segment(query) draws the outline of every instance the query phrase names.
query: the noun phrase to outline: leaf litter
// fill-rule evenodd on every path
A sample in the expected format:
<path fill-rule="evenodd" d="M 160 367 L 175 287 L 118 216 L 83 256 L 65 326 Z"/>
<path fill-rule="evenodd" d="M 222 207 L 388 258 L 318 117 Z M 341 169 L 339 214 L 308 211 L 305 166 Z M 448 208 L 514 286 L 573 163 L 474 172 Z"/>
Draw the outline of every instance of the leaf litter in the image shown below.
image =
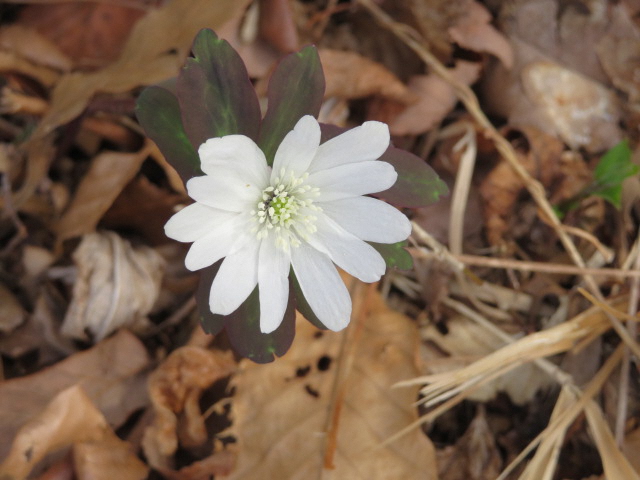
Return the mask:
<path fill-rule="evenodd" d="M 481 2 L 468 0 L 205 2 L 175 0 L 163 3 L 2 5 L 10 14 L 0 20 L 0 176 L 0 349 L 3 379 L 0 390 L 0 477 L 31 478 L 65 468 L 78 478 L 224 478 L 308 478 L 555 479 L 638 478 L 638 408 L 636 319 L 638 295 L 638 154 L 638 12 L 634 2 Z M 409 213 L 415 221 L 409 248 L 417 265 L 411 272 L 389 271 L 377 290 L 348 281 L 355 307 L 351 328 L 339 334 L 320 331 L 299 319 L 295 344 L 287 355 L 265 366 L 234 358 L 223 335 L 203 338 L 192 298 L 198 278 L 182 266 L 183 248 L 164 238 L 162 225 L 187 199 L 178 175 L 140 131 L 131 108 L 140 88 L 176 76 L 196 32 L 206 25 L 231 41 L 243 57 L 262 102 L 266 101 L 266 80 L 280 54 L 313 42 L 319 45 L 329 88 L 321 112 L 341 127 L 379 119 L 389 123 L 397 146 L 411 150 L 451 180 L 452 195 L 442 206 Z M 631 160 L 608 173 L 598 166 L 623 139 L 628 142 Z M 592 188 L 598 178 L 613 178 L 621 208 L 604 201 Z"/>

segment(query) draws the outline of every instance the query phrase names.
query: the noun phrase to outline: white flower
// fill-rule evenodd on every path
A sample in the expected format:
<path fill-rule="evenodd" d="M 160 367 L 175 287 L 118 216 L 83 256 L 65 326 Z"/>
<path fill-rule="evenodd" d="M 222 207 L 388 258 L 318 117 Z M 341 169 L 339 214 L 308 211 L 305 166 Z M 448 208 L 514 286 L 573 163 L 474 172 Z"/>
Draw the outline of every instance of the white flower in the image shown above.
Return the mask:
<path fill-rule="evenodd" d="M 272 168 L 268 166 L 264 154 L 250 138 L 241 134 L 209 139 L 198 149 L 204 175 L 187 181 L 188 194 L 195 202 L 175 214 L 165 226 L 166 236 L 182 242 L 193 242 L 185 260 L 186 267 L 192 271 L 207 267 L 224 258 L 211 287 L 210 308 L 213 313 L 227 315 L 236 311 L 258 284 L 260 308 L 260 328 L 265 334 L 273 331 L 281 324 L 288 302 L 290 268 L 294 271 L 307 302 L 320 321 L 331 330 L 341 330 L 349 323 L 352 300 L 334 265 L 365 282 L 378 281 L 385 271 L 385 261 L 377 251 L 365 242 L 394 243 L 407 239 L 411 229 L 409 220 L 394 207 L 365 195 L 386 190 L 396 182 L 397 174 L 390 164 L 377 160 L 389 146 L 388 126 L 379 122 L 367 122 L 320 145 L 320 126 L 312 116 L 304 116 L 284 138 L 277 151 Z"/>

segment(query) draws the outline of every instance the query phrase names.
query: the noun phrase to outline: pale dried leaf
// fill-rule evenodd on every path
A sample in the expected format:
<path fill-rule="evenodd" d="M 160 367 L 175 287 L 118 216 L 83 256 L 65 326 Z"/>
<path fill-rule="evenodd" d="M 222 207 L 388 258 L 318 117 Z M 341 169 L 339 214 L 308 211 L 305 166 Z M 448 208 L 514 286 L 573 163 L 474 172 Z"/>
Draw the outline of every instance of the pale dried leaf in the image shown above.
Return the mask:
<path fill-rule="evenodd" d="M 135 336 L 126 331 L 122 331 L 90 349 L 73 355 L 49 368 L 41 370 L 34 374 L 0 383 L 0 458 L 4 458 L 19 427 L 32 417 L 40 412 L 57 393 L 76 384 L 80 385 L 103 414 L 111 426 L 116 427 L 126 420 L 132 412 L 146 404 L 145 381 L 139 374 L 147 367 L 149 360 L 145 347 Z"/>
<path fill-rule="evenodd" d="M 62 71 L 68 71 L 71 67 L 71 61 L 59 48 L 46 38 L 33 29 L 16 24 L 3 26 L 0 30 L 0 49 L 10 51 L 35 64 L 56 69 Z"/>
<path fill-rule="evenodd" d="M 613 92 L 602 85 L 579 74 L 554 63 L 541 61 L 529 64 L 522 70 L 522 80 L 525 92 L 533 104 L 542 107 L 548 127 L 556 133 L 570 146 L 575 149 L 583 147 L 592 152 L 600 152 L 612 147 L 621 140 L 622 134 L 618 126 L 620 111 L 617 99 Z"/>
<path fill-rule="evenodd" d="M 55 228 L 60 241 L 93 232 L 101 218 L 131 179 L 136 175 L 150 151 L 150 147 L 146 147 L 135 153 L 103 152 L 93 159 L 90 169 L 84 176 L 69 206 Z"/>
<path fill-rule="evenodd" d="M 626 457 L 630 462 L 634 468 L 637 473 L 640 473 L 640 428 L 636 428 L 636 429 L 626 435 L 622 449 Z"/>
<path fill-rule="evenodd" d="M 481 4 L 475 1 L 470 3 L 465 11 L 452 27 L 448 28 L 448 33 L 454 41 L 462 47 L 473 51 L 490 53 L 500 59 L 500 60 L 506 68 L 512 68 L 514 59 L 513 56 L 513 50 L 505 36 L 493 27 L 490 22 L 492 21 L 490 12 Z"/>
<path fill-rule="evenodd" d="M 97 92 L 114 93 L 126 92 L 138 86 L 154 84 L 176 75 L 189 46 L 198 30 L 205 27 L 214 28 L 221 25 L 241 12 L 249 1 L 224 0 L 213 2 L 206 0 L 174 0 L 166 3 L 163 7 L 148 14 L 135 25 L 130 34 L 118 60 L 103 69 L 93 73 L 71 73 L 63 77 L 57 84 L 52 93 L 50 110 L 40 123 L 34 135 L 35 138 L 45 135 L 76 117 L 83 111 L 91 97 Z"/>
<path fill-rule="evenodd" d="M 390 132 L 395 135 L 416 135 L 424 133 L 439 124 L 453 108 L 458 100 L 452 87 L 444 80 L 435 74 L 416 76 L 409 80 L 409 89 L 419 97 L 419 101 L 408 107 L 393 120 L 390 125 Z M 471 85 L 477 80 L 481 68 L 480 64 L 466 61 L 457 61 L 455 68 L 448 70 L 452 76 L 464 84 Z"/>
<path fill-rule="evenodd" d="M 73 290 L 72 300 L 66 314 L 62 327 L 63 335 L 86 340 L 88 331 L 96 342 L 122 327 L 143 328 L 146 322 L 146 317 L 151 310 L 159 294 L 165 263 L 162 257 L 152 248 L 142 245 L 135 247 L 112 231 L 85 235 L 72 256 L 77 268 L 77 276 Z"/>
<path fill-rule="evenodd" d="M 16 297 L 6 286 L 0 283 L 0 333 L 6 334 L 9 333 L 23 323 L 25 316 L 25 311 Z"/>
<path fill-rule="evenodd" d="M 24 479 L 36 464 L 48 454 L 75 444 L 99 444 L 107 441 L 110 448 L 102 453 L 111 457 L 100 459 L 107 464 L 118 457 L 119 463 L 117 478 L 124 480 L 136 480 L 146 478 L 148 468 L 129 450 L 129 446 L 114 434 L 103 415 L 93 404 L 91 400 L 80 386 L 76 385 L 60 392 L 45 408 L 42 412 L 27 422 L 19 431 L 13 443 L 10 453 L 0 466 L 0 478 L 11 480 Z M 99 476 L 90 477 L 99 479 L 115 478 L 106 476 L 103 471 Z M 79 478 L 90 478 L 84 475 Z"/>
<path fill-rule="evenodd" d="M 334 96 L 351 99 L 361 98 L 373 95 L 377 95 L 406 104 L 414 103 L 418 98 L 397 77 L 384 66 L 354 52 L 350 52 L 327 49 L 320 49 L 319 52 L 326 80 L 326 87 L 325 96 L 330 98 Z"/>
<path fill-rule="evenodd" d="M 416 419 L 416 413 L 411 405 L 417 396 L 414 389 L 392 389 L 393 383 L 416 374 L 415 358 L 418 337 L 414 326 L 408 318 L 388 309 L 375 291 L 370 291 L 369 314 L 359 323 L 340 333 L 320 332 L 299 316 L 294 344 L 286 356 L 269 365 L 256 365 L 248 361 L 242 361 L 241 370 L 231 381 L 236 390 L 232 407 L 233 425 L 230 432 L 237 438 L 238 453 L 237 468 L 228 478 L 245 480 L 269 478 L 304 479 L 313 478 L 358 479 L 437 479 L 434 450 L 430 441 L 418 429 L 382 448 L 380 443 Z M 330 448 L 334 469 L 323 469 L 329 432 L 335 432 L 335 450 Z M 351 335 L 346 347 L 352 363 L 341 357 L 341 346 L 345 335 Z"/>
<path fill-rule="evenodd" d="M 179 444 L 186 447 L 199 446 L 207 440 L 204 418 L 200 411 L 198 402 L 202 392 L 216 381 L 227 376 L 235 369 L 236 365 L 230 352 L 212 351 L 197 346 L 184 346 L 174 351 L 153 373 L 149 378 L 148 385 L 150 397 L 155 413 L 153 423 L 145 430 L 143 441 L 143 448 L 150 465 L 157 469 L 168 469 L 171 465 L 170 457 L 176 452 Z M 178 415 L 182 415 L 183 424 L 179 425 Z"/>

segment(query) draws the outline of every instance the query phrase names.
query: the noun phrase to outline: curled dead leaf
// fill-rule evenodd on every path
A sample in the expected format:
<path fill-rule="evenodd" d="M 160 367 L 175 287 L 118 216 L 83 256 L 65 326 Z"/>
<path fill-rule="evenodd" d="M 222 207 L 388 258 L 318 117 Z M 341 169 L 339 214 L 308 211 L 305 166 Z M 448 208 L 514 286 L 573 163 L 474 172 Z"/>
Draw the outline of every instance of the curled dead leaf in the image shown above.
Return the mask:
<path fill-rule="evenodd" d="M 416 76 L 409 81 L 409 89 L 420 98 L 415 104 L 409 106 L 390 123 L 390 132 L 395 135 L 417 135 L 428 131 L 441 122 L 444 118 L 453 108 L 458 100 L 452 86 L 435 74 L 428 75 Z M 481 66 L 477 63 L 462 61 L 457 61 L 455 68 L 448 70 L 456 79 L 468 85 L 473 84 L 478 78 Z"/>
<path fill-rule="evenodd" d="M 99 341 L 121 327 L 139 328 L 146 323 L 146 317 L 157 299 L 164 270 L 164 259 L 154 250 L 146 246 L 134 246 L 113 232 L 86 234 L 72 256 L 77 268 L 77 277 L 73 289 L 73 296 L 62 326 L 62 333 L 67 336 L 83 339 L 87 339 L 87 332 L 90 332 L 94 340 Z"/>
<path fill-rule="evenodd" d="M 146 478 L 148 469 L 131 450 L 130 445 L 119 439 L 111 429 L 102 414 L 93 404 L 81 387 L 77 385 L 64 390 L 54 397 L 44 410 L 24 425 L 17 434 L 9 454 L 0 466 L 0 479 L 24 479 L 38 462 L 48 454 L 73 445 L 85 452 L 92 451 L 92 457 L 81 460 L 82 455 L 76 455 L 76 473 L 84 473 L 79 478 L 138 480 Z M 97 448 L 100 453 L 99 458 L 94 457 Z M 91 460 L 99 460 L 99 464 L 92 464 Z"/>
<path fill-rule="evenodd" d="M 234 370 L 236 365 L 231 352 L 211 351 L 197 346 L 184 346 L 171 353 L 149 378 L 148 388 L 155 415 L 153 422 L 145 431 L 143 441 L 143 448 L 150 465 L 158 469 L 171 469 L 170 457 L 177 451 L 179 444 L 187 447 L 198 446 L 207 440 L 204 418 L 198 404 L 202 392 L 216 381 L 227 376 Z"/>
<path fill-rule="evenodd" d="M 470 3 L 461 16 L 452 27 L 448 28 L 448 33 L 454 41 L 462 47 L 473 51 L 490 53 L 500 59 L 500 60 L 506 68 L 512 68 L 514 59 L 512 47 L 506 37 L 491 25 L 492 18 L 490 12 L 481 4 L 475 1 Z"/>
<path fill-rule="evenodd" d="M 384 66 L 354 52 L 350 52 L 327 49 L 320 49 L 319 53 L 323 67 L 326 80 L 326 86 L 325 97 L 331 97 L 336 96 L 351 99 L 361 98 L 373 95 L 378 95 L 407 105 L 414 103 L 417 99 L 416 95 L 409 90 L 406 85 Z"/>
<path fill-rule="evenodd" d="M 129 417 L 131 413 L 145 405 L 148 401 L 144 387 L 145 374 L 140 373 L 147 367 L 149 360 L 145 347 L 134 335 L 124 329 L 113 336 L 88 350 L 74 354 L 50 367 L 28 376 L 4 381 L 0 383 L 0 458 L 4 458 L 8 453 L 11 441 L 20 427 L 43 410 L 51 399 L 60 392 L 76 384 L 80 385 L 105 417 L 111 426 L 118 427 Z"/>

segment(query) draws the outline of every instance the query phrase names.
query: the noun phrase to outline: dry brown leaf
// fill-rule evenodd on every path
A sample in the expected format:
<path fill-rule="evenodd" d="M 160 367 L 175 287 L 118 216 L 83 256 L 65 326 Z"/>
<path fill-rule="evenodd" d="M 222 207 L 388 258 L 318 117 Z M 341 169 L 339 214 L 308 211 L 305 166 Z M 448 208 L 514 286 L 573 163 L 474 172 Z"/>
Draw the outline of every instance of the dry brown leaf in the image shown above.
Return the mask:
<path fill-rule="evenodd" d="M 461 16 L 452 27 L 448 28 L 448 33 L 454 41 L 462 47 L 473 51 L 490 53 L 500 59 L 500 60 L 507 69 L 513 67 L 513 49 L 504 35 L 494 28 L 491 24 L 492 18 L 490 12 L 481 4 L 475 1 L 470 3 Z"/>
<path fill-rule="evenodd" d="M 416 76 L 409 80 L 409 89 L 419 97 L 419 102 L 409 106 L 392 121 L 389 127 L 392 134 L 397 135 L 418 135 L 431 129 L 441 122 L 444 118 L 453 108 L 458 100 L 452 87 L 445 81 L 435 74 Z M 478 78 L 481 66 L 477 63 L 462 61 L 458 61 L 455 68 L 449 70 L 450 74 L 459 81 L 468 85 L 473 84 Z"/>
<path fill-rule="evenodd" d="M 198 404 L 202 392 L 216 381 L 229 375 L 237 366 L 230 352 L 212 351 L 197 346 L 184 346 L 173 352 L 150 376 L 148 384 L 150 397 L 155 413 L 153 423 L 144 431 L 143 448 L 150 465 L 157 469 L 169 469 L 173 466 L 170 457 L 177 451 L 179 444 L 185 447 L 199 446 L 207 440 L 204 418 Z"/>
<path fill-rule="evenodd" d="M 299 41 L 295 23 L 293 18 L 292 3 L 288 0 L 260 0 L 260 13 L 259 26 L 261 35 L 282 52 L 288 53 L 298 50 L 299 46 Z"/>
<path fill-rule="evenodd" d="M 6 334 L 12 331 L 23 323 L 25 316 L 25 311 L 13 293 L 4 285 L 0 283 L 0 333 Z"/>
<path fill-rule="evenodd" d="M 76 117 L 83 111 L 89 100 L 96 92 L 115 93 L 126 92 L 138 86 L 156 83 L 176 75 L 189 46 L 198 30 L 205 27 L 216 28 L 240 13 L 249 1 L 223 0 L 213 2 L 206 0 L 174 0 L 167 3 L 160 9 L 150 12 L 135 25 L 130 34 L 117 61 L 97 72 L 85 74 L 79 73 L 71 73 L 62 77 L 53 90 L 50 109 L 34 133 L 34 138 L 39 138 Z"/>
<path fill-rule="evenodd" d="M 149 360 L 145 347 L 133 334 L 124 330 L 90 349 L 73 355 L 49 368 L 41 370 L 34 374 L 0 383 L 0 458 L 4 458 L 19 427 L 30 418 L 39 413 L 56 394 L 73 385 L 79 384 L 103 414 L 111 426 L 116 427 L 126 420 L 132 412 L 147 403 L 144 378 L 139 374 L 147 367 Z"/>
<path fill-rule="evenodd" d="M 622 448 L 623 452 L 634 468 L 637 473 L 640 473 L 640 428 L 636 428 L 636 429 L 626 435 Z"/>
<path fill-rule="evenodd" d="M 618 126 L 620 111 L 617 98 L 614 93 L 600 84 L 566 68 L 550 62 L 534 62 L 523 68 L 522 77 L 525 92 L 533 104 L 541 107 L 546 119 L 548 128 L 555 132 L 570 146 L 575 149 L 583 147 L 592 152 L 600 152 L 612 147 L 621 140 L 622 134 Z"/>
<path fill-rule="evenodd" d="M 72 201 L 55 228 L 59 242 L 94 231 L 99 221 L 125 187 L 138 172 L 140 167 L 150 152 L 150 148 L 146 147 L 135 153 L 103 152 L 93 160 L 90 168 L 80 183 Z"/>
<path fill-rule="evenodd" d="M 350 52 L 327 49 L 320 49 L 319 52 L 326 80 L 326 86 L 325 97 L 331 97 L 336 96 L 350 99 L 361 98 L 373 95 L 377 95 L 406 104 L 414 103 L 418 98 L 397 77 L 384 66 L 354 52 Z"/>
<path fill-rule="evenodd" d="M 416 374 L 415 357 L 419 338 L 415 327 L 407 317 L 388 309 L 375 291 L 371 291 L 370 313 L 358 324 L 341 333 L 320 332 L 299 316 L 295 341 L 287 355 L 272 364 L 257 365 L 243 359 L 240 372 L 231 380 L 235 390 L 232 408 L 233 425 L 229 432 L 237 438 L 238 455 L 237 468 L 228 478 L 245 480 L 269 478 L 296 479 L 320 478 L 351 479 L 437 479 L 434 447 L 425 435 L 416 430 L 387 446 L 380 448 L 382 442 L 417 418 L 412 404 L 416 398 L 416 390 L 391 388 L 399 380 Z M 334 469 L 323 469 L 323 459 L 327 454 L 332 457 Z M 349 354 L 341 357 L 341 347 L 346 335 L 350 335 L 346 345 Z M 335 450 L 326 446 L 335 437 Z"/>
<path fill-rule="evenodd" d="M 134 329 L 144 327 L 146 323 L 146 317 L 151 310 L 158 296 L 165 265 L 163 258 L 152 248 L 142 245 L 135 247 L 114 232 L 86 234 L 72 256 L 77 268 L 77 277 L 74 284 L 71 303 L 67 311 L 61 330 L 64 335 L 85 340 L 89 331 L 95 341 L 99 341 L 123 326 Z"/>
<path fill-rule="evenodd" d="M 56 69 L 62 71 L 67 71 L 71 69 L 71 60 L 55 45 L 46 38 L 33 29 L 16 24 L 12 24 L 3 27 L 0 31 L 0 49 L 10 51 L 35 64 Z"/>
<path fill-rule="evenodd" d="M 34 29 L 53 43 L 69 58 L 77 65 L 85 67 L 103 66 L 117 58 L 133 25 L 145 14 L 144 10 L 115 4 L 101 3 L 77 3 L 63 3 L 27 5 L 20 13 L 16 25 Z"/>
<path fill-rule="evenodd" d="M 117 478 L 124 480 L 140 480 L 146 478 L 148 469 L 131 450 L 129 444 L 119 439 L 110 428 L 105 418 L 80 386 L 76 385 L 62 391 L 55 396 L 43 411 L 27 422 L 19 431 L 13 443 L 10 453 L 0 466 L 0 478 L 8 480 L 17 480 L 24 479 L 37 463 L 48 454 L 73 445 L 80 449 L 75 451 L 76 471 L 80 478 L 102 480 Z M 91 457 L 82 457 L 83 452 Z"/>

